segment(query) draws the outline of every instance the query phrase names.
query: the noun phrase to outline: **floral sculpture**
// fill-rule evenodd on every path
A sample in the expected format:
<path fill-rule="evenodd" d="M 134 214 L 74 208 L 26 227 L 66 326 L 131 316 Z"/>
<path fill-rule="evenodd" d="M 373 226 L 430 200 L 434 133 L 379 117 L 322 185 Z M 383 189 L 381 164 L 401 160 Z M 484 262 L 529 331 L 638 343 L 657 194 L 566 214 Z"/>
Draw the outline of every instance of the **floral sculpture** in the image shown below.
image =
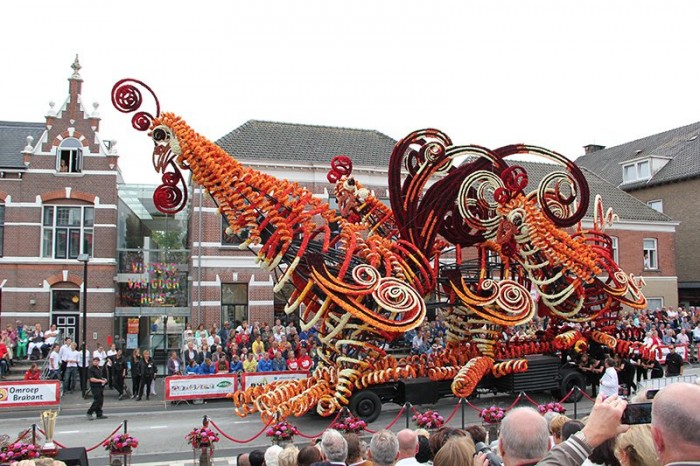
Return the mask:
<path fill-rule="evenodd" d="M 127 453 L 138 447 L 139 442 L 136 438 L 127 433 L 122 434 L 118 434 L 113 436 L 108 439 L 103 443 L 103 447 L 107 450 L 113 453 Z"/>
<path fill-rule="evenodd" d="M 557 413 L 561 414 L 565 414 L 566 409 L 561 403 L 557 402 L 549 402 L 551 403 L 542 404 L 538 405 L 538 409 L 540 413 L 544 415 L 546 413 L 551 411 Z"/>
<path fill-rule="evenodd" d="M 367 423 L 363 420 L 359 418 L 352 415 L 346 415 L 348 416 L 341 417 L 333 423 L 332 423 L 330 427 L 341 432 L 348 433 L 360 433 L 367 427 Z"/>
<path fill-rule="evenodd" d="M 202 427 L 198 428 L 195 428 L 185 437 L 188 443 L 195 449 L 205 447 L 211 447 L 220 440 L 218 434 L 207 427 Z"/>
<path fill-rule="evenodd" d="M 300 325 L 305 331 L 315 326 L 319 331 L 321 362 L 310 378 L 250 387 L 231 394 L 238 416 L 259 412 L 266 422 L 277 416 L 302 415 L 312 409 L 327 417 L 348 405 L 355 390 L 414 377 L 452 381 L 452 392 L 459 397 L 468 397 L 487 373 L 499 377 L 528 370 L 526 355 L 583 347 L 591 339 L 619 352 L 638 350 L 644 358 L 645 347 L 609 336 L 622 305 L 644 310 L 647 302 L 639 289 L 644 282 L 622 271 L 613 259 L 612 240 L 603 230 L 616 218 L 611 210 L 604 212 L 600 198 L 595 197 L 593 228 L 584 230 L 580 223 L 589 208 L 590 192 L 582 170 L 562 155 L 540 147 L 518 144 L 491 150 L 475 145 L 455 145 L 447 135 L 433 128 L 413 132 L 397 143 L 390 157 L 388 180 L 390 209 L 353 177 L 350 157 L 334 157 L 328 177 L 339 205 L 338 212 L 304 186 L 245 167 L 223 149 L 195 131 L 180 116 L 162 111 L 152 89 L 139 80 L 123 79 L 112 88 L 112 102 L 119 111 L 132 114 L 133 128 L 148 132 L 154 144 L 153 163 L 163 182 L 154 192 L 154 205 L 164 213 L 176 213 L 187 204 L 187 186 L 181 170 L 191 170 L 192 180 L 210 194 L 229 223 L 227 234 L 236 235 L 267 271 L 280 267 L 275 292 L 290 284 L 293 289 L 284 311 L 288 314 L 300 311 Z M 385 354 L 384 344 L 423 324 L 427 311 L 425 297 L 438 295 L 447 310 L 447 348 L 432 354 L 398 359 Z M 502 341 L 503 328 L 524 324 L 533 318 L 536 309 L 550 316 L 548 329 L 533 341 Z M 538 183 L 530 183 L 530 174 L 512 158 L 529 154 L 549 161 Z M 569 324 L 596 320 L 597 331 L 579 332 Z M 142 109 L 145 95 L 156 102 L 152 114 Z"/>
<path fill-rule="evenodd" d="M 36 458 L 40 456 L 39 448 L 36 445 L 19 442 L 15 442 L 7 445 L 0 448 L 0 463 L 9 463 L 15 461 L 21 461 Z"/>
<path fill-rule="evenodd" d="M 428 429 L 437 429 L 443 426 L 445 422 L 445 418 L 436 411 L 432 410 L 429 410 L 422 413 L 415 414 L 412 418 L 416 425 L 421 428 Z"/>
<path fill-rule="evenodd" d="M 277 422 L 269 427 L 266 431 L 266 436 L 271 437 L 274 442 L 287 441 L 291 441 L 295 435 L 299 433 L 296 427 L 285 420 Z"/>
<path fill-rule="evenodd" d="M 495 406 L 491 406 L 491 407 L 484 409 L 480 412 L 480 416 L 483 421 L 489 424 L 495 424 L 500 423 L 505 416 L 505 409 Z"/>

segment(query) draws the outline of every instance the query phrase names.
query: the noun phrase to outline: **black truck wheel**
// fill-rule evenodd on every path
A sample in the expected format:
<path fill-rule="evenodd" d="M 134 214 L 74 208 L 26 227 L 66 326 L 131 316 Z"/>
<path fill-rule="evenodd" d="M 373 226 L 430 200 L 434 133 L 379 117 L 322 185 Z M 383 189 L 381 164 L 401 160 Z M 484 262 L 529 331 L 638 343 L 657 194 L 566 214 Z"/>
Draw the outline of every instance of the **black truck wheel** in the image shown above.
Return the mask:
<path fill-rule="evenodd" d="M 586 377 L 575 369 L 568 368 L 566 369 L 562 369 L 560 373 L 561 379 L 560 384 L 560 388 L 552 391 L 552 395 L 556 398 L 560 399 L 567 395 L 574 387 L 578 386 L 581 389 L 573 392 L 567 401 L 574 402 L 580 401 L 583 396 L 582 393 L 586 387 Z"/>
<path fill-rule="evenodd" d="M 368 423 L 372 422 L 378 418 L 381 412 L 382 406 L 381 400 L 377 394 L 369 390 L 362 390 L 362 391 L 355 393 L 350 400 L 349 408 L 353 415 L 362 419 Z"/>

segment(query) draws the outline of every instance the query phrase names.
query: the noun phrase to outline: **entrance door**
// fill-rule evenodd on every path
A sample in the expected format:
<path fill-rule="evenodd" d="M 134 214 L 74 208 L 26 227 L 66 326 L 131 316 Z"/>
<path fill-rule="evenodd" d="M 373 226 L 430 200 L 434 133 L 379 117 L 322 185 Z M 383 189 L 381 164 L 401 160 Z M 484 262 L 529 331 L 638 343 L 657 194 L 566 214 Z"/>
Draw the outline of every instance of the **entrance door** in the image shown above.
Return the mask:
<path fill-rule="evenodd" d="M 52 316 L 52 324 L 56 325 L 59 331 L 60 331 L 61 339 L 68 337 L 75 341 L 78 331 L 79 314 L 72 314 L 54 313 Z"/>

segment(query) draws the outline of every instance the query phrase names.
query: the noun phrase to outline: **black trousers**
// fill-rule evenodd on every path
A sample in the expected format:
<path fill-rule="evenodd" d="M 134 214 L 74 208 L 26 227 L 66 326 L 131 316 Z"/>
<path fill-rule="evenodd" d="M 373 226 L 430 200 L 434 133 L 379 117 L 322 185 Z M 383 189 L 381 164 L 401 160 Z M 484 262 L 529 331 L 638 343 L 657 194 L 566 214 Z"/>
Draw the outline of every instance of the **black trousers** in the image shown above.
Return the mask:
<path fill-rule="evenodd" d="M 138 375 L 133 375 L 132 373 L 132 392 L 133 396 L 138 396 L 139 391 L 141 383 L 141 377 Z"/>
<path fill-rule="evenodd" d="M 99 417 L 103 415 L 103 404 L 104 400 L 103 391 L 103 385 L 91 383 L 90 386 L 92 392 L 93 398 L 93 402 L 87 412 L 88 416 L 94 413 Z"/>
<path fill-rule="evenodd" d="M 145 387 L 145 391 L 146 397 L 148 400 L 150 397 L 151 389 L 151 385 L 153 382 L 153 378 L 148 376 L 143 377 L 142 375 L 138 395 L 138 399 L 141 399 L 143 395 L 144 389 Z"/>

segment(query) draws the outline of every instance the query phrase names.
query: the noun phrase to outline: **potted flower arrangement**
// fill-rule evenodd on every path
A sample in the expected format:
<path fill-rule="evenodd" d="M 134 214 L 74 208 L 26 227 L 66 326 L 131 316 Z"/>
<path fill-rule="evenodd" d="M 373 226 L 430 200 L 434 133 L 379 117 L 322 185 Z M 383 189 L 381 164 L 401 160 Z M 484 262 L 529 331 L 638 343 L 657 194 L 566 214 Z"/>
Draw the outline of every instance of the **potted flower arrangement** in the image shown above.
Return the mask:
<path fill-rule="evenodd" d="M 10 462 L 26 460 L 36 458 L 40 456 L 39 448 L 36 445 L 19 442 L 11 443 L 0 448 L 0 463 L 10 463 Z"/>
<path fill-rule="evenodd" d="M 561 403 L 555 402 L 549 402 L 551 403 L 542 404 L 538 405 L 538 409 L 541 415 L 551 411 L 561 414 L 565 414 L 566 409 Z"/>
<path fill-rule="evenodd" d="M 211 466 L 213 460 L 214 444 L 219 442 L 219 435 L 207 427 L 203 427 L 195 428 L 185 437 L 187 441 L 193 448 L 193 461 L 195 465 L 206 466 Z"/>
<path fill-rule="evenodd" d="M 187 442 L 192 445 L 193 448 L 208 447 L 213 447 L 213 444 L 219 442 L 219 434 L 206 427 L 201 427 L 199 428 L 194 428 L 186 437 Z"/>
<path fill-rule="evenodd" d="M 129 434 L 125 433 L 123 434 L 117 434 L 113 436 L 108 439 L 103 443 L 103 447 L 112 453 L 129 453 L 133 449 L 137 448 L 139 443 L 137 439 Z"/>
<path fill-rule="evenodd" d="M 138 440 L 134 437 L 127 433 L 114 435 L 103 442 L 103 447 L 109 451 L 109 462 L 110 466 L 125 466 L 131 464 L 131 456 L 132 450 L 138 447 Z"/>
<path fill-rule="evenodd" d="M 480 416 L 485 423 L 490 424 L 495 424 L 500 423 L 505 416 L 505 410 L 502 408 L 496 406 L 492 406 L 484 409 L 480 412 Z"/>
<path fill-rule="evenodd" d="M 444 417 L 440 415 L 437 411 L 429 410 L 423 413 L 418 413 L 414 415 L 412 419 L 418 427 L 426 429 L 438 429 L 443 426 L 445 422 Z"/>
<path fill-rule="evenodd" d="M 330 427 L 341 432 L 346 433 L 359 433 L 363 431 L 367 426 L 365 421 L 350 414 L 340 418 L 333 423 Z"/>
<path fill-rule="evenodd" d="M 271 437 L 274 444 L 278 444 L 292 441 L 294 436 L 298 434 L 299 432 L 295 426 L 289 423 L 285 420 L 281 420 L 270 426 L 266 431 L 266 436 Z"/>

